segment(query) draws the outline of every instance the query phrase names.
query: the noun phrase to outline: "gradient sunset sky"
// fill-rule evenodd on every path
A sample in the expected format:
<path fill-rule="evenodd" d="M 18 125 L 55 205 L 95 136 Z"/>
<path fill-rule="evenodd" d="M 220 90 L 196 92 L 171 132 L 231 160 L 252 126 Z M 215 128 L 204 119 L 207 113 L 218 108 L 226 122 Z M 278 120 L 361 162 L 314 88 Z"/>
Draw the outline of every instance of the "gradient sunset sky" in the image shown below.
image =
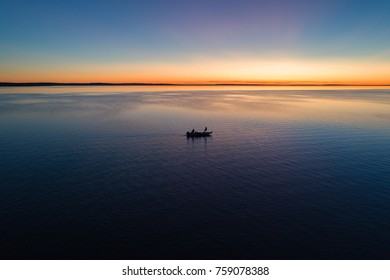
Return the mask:
<path fill-rule="evenodd" d="M 199 0 L 195 1 L 173 0 L 158 1 L 152 0 L 114 1 L 86 0 L 1 0 L 0 17 L 0 82 L 176 82 L 180 83 L 245 82 L 390 84 L 390 1 L 331 0 L 323 1 L 302 0 L 294 1 Z"/>

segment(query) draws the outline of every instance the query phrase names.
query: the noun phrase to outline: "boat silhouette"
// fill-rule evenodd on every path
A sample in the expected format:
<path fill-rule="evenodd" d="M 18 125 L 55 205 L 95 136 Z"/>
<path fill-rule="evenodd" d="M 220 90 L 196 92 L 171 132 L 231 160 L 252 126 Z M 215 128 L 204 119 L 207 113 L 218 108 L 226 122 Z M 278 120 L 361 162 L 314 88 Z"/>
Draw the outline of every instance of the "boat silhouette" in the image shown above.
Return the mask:
<path fill-rule="evenodd" d="M 188 137 L 207 137 L 211 136 L 212 132 L 213 131 L 207 131 L 207 127 L 206 126 L 203 132 L 200 132 L 194 130 L 194 128 L 191 132 L 187 132 L 186 135 Z"/>

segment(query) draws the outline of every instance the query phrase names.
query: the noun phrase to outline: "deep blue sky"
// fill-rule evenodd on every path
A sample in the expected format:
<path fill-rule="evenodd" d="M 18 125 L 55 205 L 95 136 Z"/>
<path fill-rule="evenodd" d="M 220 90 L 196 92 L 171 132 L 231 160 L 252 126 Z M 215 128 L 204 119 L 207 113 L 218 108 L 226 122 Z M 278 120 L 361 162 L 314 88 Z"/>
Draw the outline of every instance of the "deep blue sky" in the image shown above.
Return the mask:
<path fill-rule="evenodd" d="M 151 0 L 133 1 L 34 1 L 2 0 L 0 12 L 0 80 L 82 80 L 146 80 L 151 81 L 172 80 L 202 80 L 206 79 L 233 80 L 266 80 L 271 78 L 289 80 L 308 79 L 332 80 L 329 68 L 335 67 L 337 75 L 342 75 L 347 69 L 337 71 L 340 65 L 350 64 L 352 68 L 360 67 L 378 72 L 378 76 L 386 77 L 390 58 L 390 1 L 190 1 L 155 1 Z M 299 78 L 294 76 L 294 65 L 298 65 Z M 260 69 L 260 65 L 270 68 L 270 72 Z M 317 76 L 309 75 L 310 69 L 317 72 Z M 211 71 L 203 74 L 202 67 Z M 327 69 L 321 73 L 321 68 Z M 346 79 L 350 78 L 346 72 Z"/>

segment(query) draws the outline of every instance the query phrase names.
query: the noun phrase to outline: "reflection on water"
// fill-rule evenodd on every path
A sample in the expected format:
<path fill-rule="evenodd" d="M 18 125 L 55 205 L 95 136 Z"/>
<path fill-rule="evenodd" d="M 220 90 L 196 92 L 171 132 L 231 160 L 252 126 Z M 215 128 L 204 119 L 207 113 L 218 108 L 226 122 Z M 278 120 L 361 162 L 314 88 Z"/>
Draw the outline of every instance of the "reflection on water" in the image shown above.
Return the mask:
<path fill-rule="evenodd" d="M 351 259 L 388 258 L 389 247 L 390 149 L 390 89 L 301 90 L 295 87 L 289 90 L 234 87 L 51 87 L 47 88 L 0 88 L 0 177 L 2 225 L 0 232 L 0 257 L 7 258 L 131 259 L 136 258 L 179 259 L 200 258 L 233 259 L 313 259 L 346 258 Z M 202 130 L 205 126 L 214 131 L 212 138 L 187 139 L 184 134 L 192 129 Z"/>

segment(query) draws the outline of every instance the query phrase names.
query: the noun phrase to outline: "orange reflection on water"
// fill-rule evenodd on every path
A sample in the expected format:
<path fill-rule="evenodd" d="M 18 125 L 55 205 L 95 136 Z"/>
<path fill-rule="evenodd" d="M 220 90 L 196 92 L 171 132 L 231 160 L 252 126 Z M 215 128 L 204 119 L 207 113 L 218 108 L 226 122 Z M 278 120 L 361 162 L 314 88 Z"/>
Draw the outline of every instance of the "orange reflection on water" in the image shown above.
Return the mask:
<path fill-rule="evenodd" d="M 387 125 L 390 115 L 390 100 L 388 91 L 375 89 L 359 90 L 314 90 L 298 90 L 297 88 L 286 90 L 279 87 L 267 90 L 261 90 L 257 87 L 248 88 L 232 87 L 225 89 L 217 87 L 187 87 L 183 88 L 164 88 L 164 91 L 156 91 L 143 92 L 144 102 L 138 106 L 144 111 L 174 114 L 179 120 L 192 115 L 206 120 L 225 118 L 297 122 L 321 122 L 354 124 L 376 124 Z"/>
<path fill-rule="evenodd" d="M 169 112 L 179 118 L 188 114 L 201 115 L 205 121 L 223 117 L 263 120 L 332 122 L 356 124 L 384 124 L 389 122 L 390 116 L 390 105 L 389 90 L 383 87 L 370 88 L 366 87 L 307 87 L 289 86 L 291 87 L 271 86 L 178 86 L 65 86 L 43 87 L 6 87 L 0 88 L 0 93 L 50 94 L 71 96 L 76 95 L 98 96 L 109 95 L 119 95 L 126 98 L 121 99 L 122 107 L 118 108 L 118 114 L 127 110 L 136 108 L 145 112 Z M 28 99 L 31 103 L 36 101 Z"/>

